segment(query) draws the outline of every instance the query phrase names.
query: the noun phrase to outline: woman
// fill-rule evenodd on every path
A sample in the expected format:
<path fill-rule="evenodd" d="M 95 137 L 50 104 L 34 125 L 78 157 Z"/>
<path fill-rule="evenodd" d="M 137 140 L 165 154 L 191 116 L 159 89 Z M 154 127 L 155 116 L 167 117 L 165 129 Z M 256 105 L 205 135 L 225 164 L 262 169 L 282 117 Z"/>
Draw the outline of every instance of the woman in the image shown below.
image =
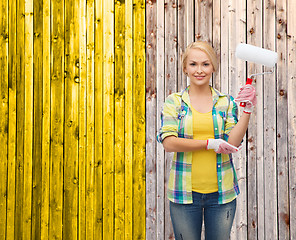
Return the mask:
<path fill-rule="evenodd" d="M 253 86 L 245 86 L 240 90 L 236 102 L 247 102 L 239 122 L 237 116 L 238 108 L 232 96 L 221 93 L 209 85 L 212 74 L 218 67 L 218 61 L 214 50 L 208 43 L 199 41 L 189 45 L 185 51 L 183 58 L 183 71 L 190 79 L 190 85 L 182 92 L 174 93 L 167 97 L 161 116 L 161 126 L 157 140 L 163 144 L 165 151 L 174 153 L 168 187 L 168 197 L 170 201 L 170 212 L 176 240 L 195 240 L 201 238 L 201 230 L 203 220 L 205 225 L 205 235 L 207 240 L 218 240 L 229 239 L 236 208 L 236 198 L 239 193 L 236 175 L 231 154 L 238 151 L 248 126 L 250 115 L 256 103 L 256 94 Z"/>

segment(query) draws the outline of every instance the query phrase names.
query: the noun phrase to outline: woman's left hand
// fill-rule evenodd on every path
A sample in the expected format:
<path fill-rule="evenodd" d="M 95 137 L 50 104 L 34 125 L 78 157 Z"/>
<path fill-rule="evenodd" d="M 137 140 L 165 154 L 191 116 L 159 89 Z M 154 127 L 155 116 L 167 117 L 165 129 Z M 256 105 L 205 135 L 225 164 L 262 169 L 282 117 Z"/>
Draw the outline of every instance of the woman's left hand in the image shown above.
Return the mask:
<path fill-rule="evenodd" d="M 236 99 L 234 100 L 237 102 L 245 102 L 246 104 L 245 109 L 244 107 L 244 112 L 251 114 L 257 102 L 256 93 L 255 87 L 250 84 L 245 84 L 240 90 Z"/>

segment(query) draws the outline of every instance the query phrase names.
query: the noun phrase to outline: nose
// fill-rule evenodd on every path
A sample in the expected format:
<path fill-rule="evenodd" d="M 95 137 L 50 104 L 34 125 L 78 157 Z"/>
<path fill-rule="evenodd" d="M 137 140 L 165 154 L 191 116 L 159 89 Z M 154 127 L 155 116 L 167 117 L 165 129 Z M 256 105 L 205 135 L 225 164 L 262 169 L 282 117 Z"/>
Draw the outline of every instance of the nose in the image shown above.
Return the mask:
<path fill-rule="evenodd" d="M 198 73 L 202 73 L 203 72 L 202 67 L 203 66 L 198 65 L 196 71 Z"/>

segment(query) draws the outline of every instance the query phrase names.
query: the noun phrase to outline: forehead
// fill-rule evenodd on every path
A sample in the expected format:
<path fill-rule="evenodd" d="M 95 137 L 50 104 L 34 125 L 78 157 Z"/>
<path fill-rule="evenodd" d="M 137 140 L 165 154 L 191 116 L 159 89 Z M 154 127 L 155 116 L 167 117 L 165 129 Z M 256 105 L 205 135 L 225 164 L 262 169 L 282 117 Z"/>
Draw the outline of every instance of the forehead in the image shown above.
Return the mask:
<path fill-rule="evenodd" d="M 202 62 L 206 61 L 210 61 L 210 59 L 208 55 L 203 51 L 199 49 L 190 49 L 188 53 L 188 61 Z"/>

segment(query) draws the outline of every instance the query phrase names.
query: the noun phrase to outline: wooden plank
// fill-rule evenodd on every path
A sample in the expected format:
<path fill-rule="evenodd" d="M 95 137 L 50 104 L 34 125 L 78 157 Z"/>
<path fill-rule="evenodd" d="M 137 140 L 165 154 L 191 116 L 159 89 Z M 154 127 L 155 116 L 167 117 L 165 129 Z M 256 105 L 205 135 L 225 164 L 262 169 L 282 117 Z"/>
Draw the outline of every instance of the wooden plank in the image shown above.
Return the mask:
<path fill-rule="evenodd" d="M 50 206 L 49 239 L 56 239 L 54 238 L 62 239 L 62 223 L 63 201 L 63 156 L 64 152 L 63 149 L 64 141 L 63 136 L 64 129 L 63 125 L 64 121 L 64 2 L 60 1 L 52 1 L 52 7 L 51 24 L 52 28 L 51 63 L 51 134 L 50 157 Z"/>
<path fill-rule="evenodd" d="M 114 233 L 114 173 L 114 126 L 113 122 L 114 116 L 114 32 L 114 5 L 113 1 L 104 1 L 103 4 L 104 11 L 103 12 L 103 32 L 104 36 L 103 38 L 104 54 L 103 52 L 104 60 L 103 76 L 104 82 L 104 96 L 103 123 L 104 121 L 103 130 L 104 137 L 103 140 L 103 220 L 104 218 L 103 227 L 103 238 L 108 239 L 113 239 Z"/>
<path fill-rule="evenodd" d="M 220 58 L 221 62 L 220 63 L 220 76 L 221 76 L 220 80 L 221 84 L 220 89 L 223 93 L 228 93 L 228 81 L 229 77 L 228 72 L 228 62 L 229 56 L 228 57 L 229 52 L 228 49 L 229 39 L 223 36 L 229 36 L 229 21 L 228 16 L 229 18 L 228 11 L 228 1 L 221 1 L 221 5 L 220 3 L 221 9 L 221 30 L 220 30 L 222 35 L 221 38 L 221 47 Z"/>
<path fill-rule="evenodd" d="M 43 1 L 43 29 L 42 42 L 43 46 L 42 67 L 43 74 L 42 81 L 43 88 L 42 89 L 42 128 L 42 158 L 41 162 L 42 174 L 42 185 L 41 190 L 42 194 L 41 209 L 41 239 L 49 239 L 49 196 L 50 192 L 49 188 L 50 184 L 49 174 L 50 164 L 50 115 L 50 90 L 51 68 L 50 69 L 51 53 L 50 24 L 51 20 L 50 15 L 50 1 Z"/>
<path fill-rule="evenodd" d="M 86 201 L 85 197 L 86 193 L 86 140 L 86 114 L 87 116 L 86 107 L 86 91 L 87 73 L 86 42 L 86 1 L 80 0 L 79 5 L 80 5 L 79 20 L 80 18 L 79 27 L 79 48 L 80 46 L 79 55 L 79 77 L 80 81 L 79 88 L 79 150 L 78 154 L 79 164 L 79 195 L 78 226 L 79 230 L 78 237 L 80 239 L 86 239 Z"/>
<path fill-rule="evenodd" d="M 16 133 L 16 194 L 15 230 L 15 238 L 19 239 L 23 238 L 24 228 L 24 190 L 24 149 L 25 113 L 25 64 L 24 60 L 25 50 L 25 19 L 24 14 L 25 10 L 24 1 L 19 0 L 16 1 L 17 15 L 16 19 L 17 25 L 17 44 L 16 57 L 17 61 L 16 78 L 17 79 L 16 84 L 16 124 L 17 128 Z"/>
<path fill-rule="evenodd" d="M 0 57 L 1 61 L 0 66 L 0 96 L 1 100 L 0 109 L 0 113 L 1 117 L 0 122 L 0 141 L 2 144 L 0 151 L 0 212 L 2 213 L 0 217 L 0 239 L 6 239 L 7 223 L 7 206 L 8 174 L 8 135 L 9 115 L 8 108 L 9 110 L 8 99 L 8 51 L 9 47 L 8 42 L 8 24 L 9 20 L 8 9 L 8 1 L 1 1 L 0 4 L 1 11 L 0 12 L 0 26 L 2 38 L 1 36 L 0 41 Z"/>
<path fill-rule="evenodd" d="M 134 0 L 133 19 L 133 32 L 134 36 L 133 47 L 134 50 L 133 55 L 133 76 L 134 74 L 133 83 L 133 142 L 134 146 L 133 153 L 133 205 L 133 239 L 141 239 L 145 238 L 145 210 L 146 212 L 145 204 L 146 200 L 145 195 L 145 122 L 145 0 Z"/>
<path fill-rule="evenodd" d="M 165 97 L 169 96 L 168 95 L 177 91 L 177 51 L 176 53 L 177 47 L 177 17 L 176 6 L 177 2 L 175 0 L 171 1 L 165 0 L 165 23 L 171 23 L 169 24 L 165 24 L 165 66 L 164 64 L 165 70 Z M 170 221 L 169 200 L 165 197 L 164 209 L 166 226 L 165 227 L 165 239 L 173 238 L 173 229 Z M 166 192 L 167 186 L 173 153 L 165 153 L 165 160 L 164 165 L 165 170 L 164 174 L 165 194 Z"/>
<path fill-rule="evenodd" d="M 87 14 L 86 29 L 87 35 L 86 42 L 87 46 L 86 50 L 87 68 L 86 97 L 86 112 L 87 114 L 86 123 L 86 177 L 86 216 L 86 239 L 93 239 L 94 227 L 94 169 L 94 106 L 94 43 L 94 0 L 89 0 L 86 4 Z"/>
<path fill-rule="evenodd" d="M 133 134 L 132 130 L 133 126 L 133 117 L 126 117 L 125 122 L 125 200 L 124 198 L 125 206 L 125 231 L 124 235 L 126 240 L 128 239 L 132 239 L 133 229 Z M 132 30 L 133 22 L 133 0 L 126 0 L 125 5 L 125 105 L 125 116 L 133 116 L 133 28 Z"/>
<path fill-rule="evenodd" d="M 264 115 L 264 169 L 265 191 L 265 239 L 277 239 L 278 235 L 277 220 L 277 191 L 276 166 L 277 162 L 276 147 L 276 121 L 275 123 L 276 115 L 276 97 L 275 74 L 264 76 Z M 275 50 L 275 1 L 264 1 L 263 4 L 264 8 L 263 21 L 264 37 L 263 35 L 264 48 L 272 50 Z M 264 68 L 265 71 L 271 69 Z"/>
<path fill-rule="evenodd" d="M 246 80 L 246 66 L 245 62 L 240 60 L 235 57 L 235 52 L 237 44 L 241 42 L 246 42 L 246 38 L 245 34 L 246 30 L 246 1 L 229 1 L 229 6 L 228 10 L 229 14 L 229 81 L 229 93 L 234 97 L 236 97 L 239 90 L 240 86 L 244 85 Z M 234 155 L 234 163 L 238 179 L 238 183 L 240 188 L 240 194 L 237 200 L 237 208 L 231 236 L 232 239 L 247 239 L 247 176 L 246 161 L 247 163 L 246 152 L 246 145 L 244 143 L 242 150 L 238 153 Z M 240 114 L 242 112 L 240 108 L 239 110 Z M 246 143 L 245 138 L 244 141 Z"/>
<path fill-rule="evenodd" d="M 179 92 L 181 89 L 185 89 L 187 85 L 187 78 L 185 74 L 183 73 L 182 64 L 182 57 L 187 46 L 187 35 L 183 33 L 188 31 L 187 30 L 187 22 L 186 13 L 190 10 L 186 8 L 186 1 L 184 0 L 179 0 L 178 2 L 177 17 L 177 52 L 178 56 L 177 61 L 178 66 L 177 67 L 178 74 L 177 75 L 178 79 L 177 84 L 178 84 L 177 88 Z"/>
<path fill-rule="evenodd" d="M 213 1 L 213 23 L 212 41 L 213 47 L 217 55 L 218 60 L 220 65 L 221 53 L 221 30 L 220 26 L 221 22 L 221 15 L 220 8 L 221 10 L 221 5 L 220 1 Z M 220 83 L 221 75 L 221 67 L 222 66 L 219 66 L 217 71 L 213 74 L 213 87 L 219 90 L 221 89 L 221 81 Z"/>
<path fill-rule="evenodd" d="M 264 209 L 257 206 L 264 206 L 264 192 L 263 169 L 263 91 L 263 82 L 261 76 L 255 78 L 253 85 L 255 86 L 257 94 L 257 104 L 249 123 L 247 144 L 248 152 L 247 151 L 248 159 L 248 225 L 248 238 L 256 240 L 257 239 L 264 239 Z M 247 1 L 247 12 L 251 13 L 251 17 L 247 18 L 247 43 L 260 47 L 262 46 L 262 0 L 255 1 Z M 252 63 L 248 63 L 247 77 L 255 73 L 262 72 L 262 68 L 260 65 Z"/>
<path fill-rule="evenodd" d="M 165 58 L 165 14 L 164 1 L 157 1 L 157 31 L 156 60 L 157 88 L 157 101 L 156 105 L 157 109 L 156 117 L 157 121 L 157 130 L 160 129 L 160 114 L 162 110 L 165 97 L 165 68 L 164 70 Z M 165 225 L 169 225 L 170 223 L 169 219 L 165 219 L 165 212 L 164 203 L 166 199 L 165 184 L 164 180 L 165 176 L 165 155 L 163 147 L 161 144 L 157 144 L 156 147 L 157 158 L 156 169 L 156 180 L 157 184 L 156 189 L 156 204 L 157 208 L 156 231 L 156 239 L 161 240 L 165 239 L 164 233 L 165 231 Z"/>
<path fill-rule="evenodd" d="M 32 217 L 31 213 L 32 199 L 32 177 L 33 137 L 33 2 L 29 1 L 25 3 L 25 30 L 24 41 L 26 50 L 24 55 L 25 71 L 24 79 L 25 83 L 24 90 L 25 95 L 24 100 L 25 100 L 24 107 L 25 114 L 24 117 L 24 178 L 24 184 L 23 219 L 23 228 L 22 239 L 31 239 L 31 221 Z"/>
<path fill-rule="evenodd" d="M 125 160 L 124 147 L 125 118 L 127 117 L 124 113 L 125 84 L 124 78 L 125 66 L 125 44 L 124 40 L 125 26 L 125 1 L 121 0 L 115 4 L 115 21 L 114 25 L 115 37 L 115 72 L 114 76 L 115 78 L 114 89 L 115 93 L 114 96 L 115 104 L 114 102 L 115 111 L 114 138 L 115 142 L 114 146 L 116 150 L 114 156 L 115 168 L 115 176 L 114 183 L 115 197 L 114 202 L 115 206 L 114 211 L 114 225 L 115 229 L 114 238 L 119 239 L 123 237 L 125 232 L 124 225 L 124 216 L 125 218 L 124 210 L 124 201 L 123 201 L 125 193 L 124 192 L 124 178 L 125 180 L 124 171 L 124 164 Z"/>
<path fill-rule="evenodd" d="M 203 1 L 195 0 L 195 41 L 198 40 L 210 42 L 212 41 L 212 14 L 213 10 L 212 8 L 213 4 L 212 0 Z"/>
<path fill-rule="evenodd" d="M 277 178 L 278 200 L 278 232 L 279 234 L 278 239 L 289 239 L 289 225 L 287 221 L 289 218 L 289 186 L 288 146 L 288 109 L 286 106 L 288 105 L 287 96 L 287 61 L 286 63 L 287 57 L 287 37 L 286 39 L 287 31 L 286 27 L 287 21 L 287 10 L 286 1 L 277 1 L 276 6 L 276 17 L 277 21 L 276 24 L 277 40 L 276 47 L 279 58 L 277 65 L 277 87 L 276 91 L 277 101 L 277 134 L 277 166 Z"/>
<path fill-rule="evenodd" d="M 155 194 L 157 190 L 156 189 L 157 184 L 156 179 L 156 139 L 155 135 L 156 131 L 156 95 L 156 69 L 157 61 L 156 56 L 157 16 L 157 6 L 156 2 L 150 1 L 146 7 L 146 63 L 148 67 L 146 69 L 146 161 L 146 229 L 146 239 L 155 239 L 156 237 L 157 226 L 156 223 L 157 215 L 156 196 Z"/>
<path fill-rule="evenodd" d="M 94 225 L 94 239 L 103 239 L 103 230 L 102 232 L 103 224 L 103 205 L 102 198 L 103 194 L 102 189 L 103 182 L 102 181 L 103 177 L 102 173 L 103 151 L 102 153 L 103 147 L 103 39 L 102 2 L 101 0 L 96 0 L 95 5 L 95 22 L 96 26 L 95 41 L 95 70 L 94 68 L 95 74 L 95 90 L 95 111 L 94 115 L 95 121 L 95 153 L 95 162 L 94 183 L 95 187 L 94 192 L 95 201 L 94 208 L 94 214 L 95 218 Z"/>
<path fill-rule="evenodd" d="M 16 81 L 17 77 L 16 72 L 17 67 L 16 54 L 17 53 L 16 42 L 17 37 L 16 32 L 16 1 L 10 0 L 8 4 L 11 7 L 8 8 L 9 24 L 8 34 L 9 38 L 8 55 L 8 97 L 8 116 L 9 120 L 8 125 L 8 167 L 7 174 L 8 178 L 7 191 L 7 228 L 6 233 L 7 239 L 15 239 L 15 230 L 14 223 L 16 215 L 15 203 L 16 197 L 15 191 L 16 189 L 16 178 L 15 174 L 16 160 L 16 102 Z"/>
<path fill-rule="evenodd" d="M 65 81 L 65 118 L 64 141 L 64 188 L 63 211 L 63 238 L 77 239 L 78 233 L 78 175 L 78 129 L 79 125 L 78 110 L 79 88 L 79 37 L 76 33 L 76 25 L 79 21 L 77 12 L 79 3 L 77 0 L 75 1 L 65 1 L 65 74 L 66 72 Z"/>
<path fill-rule="evenodd" d="M 42 119 L 43 115 L 42 111 L 43 93 L 43 86 L 42 82 L 43 74 L 43 38 L 43 3 L 40 1 L 34 1 L 33 4 L 34 11 L 33 20 L 35 24 L 33 24 L 34 41 L 33 42 L 33 87 L 33 132 L 33 150 L 32 177 L 32 181 L 33 186 L 32 191 L 32 239 L 41 239 L 41 224 L 42 182 Z"/>
<path fill-rule="evenodd" d="M 288 148 L 289 164 L 289 188 L 290 218 L 287 218 L 286 220 L 290 227 L 290 239 L 296 239 L 296 211 L 295 207 L 296 203 L 296 177 L 295 175 L 296 163 L 296 108 L 295 104 L 296 98 L 295 92 L 296 86 L 296 71 L 295 67 L 296 59 L 296 28 L 295 30 L 296 22 L 295 10 L 296 8 L 296 1 L 288 0 L 287 5 L 287 64 L 288 70 L 287 74 L 288 86 L 288 140 L 289 144 Z"/>

